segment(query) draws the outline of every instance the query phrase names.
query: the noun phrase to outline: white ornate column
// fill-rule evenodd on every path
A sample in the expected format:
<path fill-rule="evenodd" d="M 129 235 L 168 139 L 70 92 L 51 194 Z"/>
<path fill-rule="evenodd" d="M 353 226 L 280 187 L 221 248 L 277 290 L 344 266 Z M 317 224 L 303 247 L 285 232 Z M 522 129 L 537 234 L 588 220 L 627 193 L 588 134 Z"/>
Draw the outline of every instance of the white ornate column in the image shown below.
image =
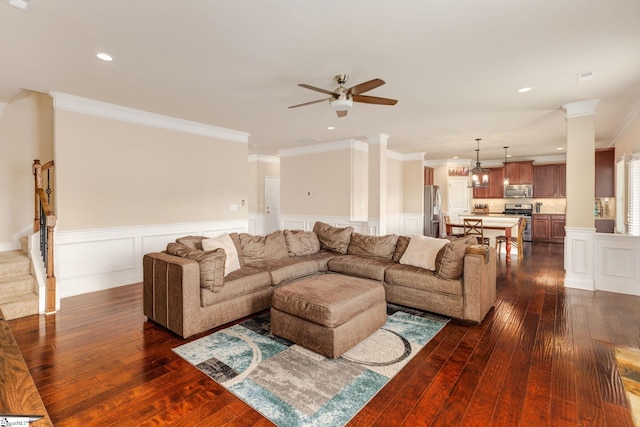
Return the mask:
<path fill-rule="evenodd" d="M 367 136 L 369 147 L 368 153 L 369 159 L 368 212 L 368 222 L 370 235 L 386 235 L 387 201 L 387 143 L 389 135 L 380 133 Z"/>
<path fill-rule="evenodd" d="M 567 157 L 566 168 L 566 219 L 564 248 L 565 258 L 565 287 L 589 290 L 595 290 L 594 271 L 594 239 L 595 235 L 594 218 L 595 172 L 595 111 L 599 100 L 588 100 L 566 104 L 562 106 L 566 114 L 567 129 L 566 146 Z"/>

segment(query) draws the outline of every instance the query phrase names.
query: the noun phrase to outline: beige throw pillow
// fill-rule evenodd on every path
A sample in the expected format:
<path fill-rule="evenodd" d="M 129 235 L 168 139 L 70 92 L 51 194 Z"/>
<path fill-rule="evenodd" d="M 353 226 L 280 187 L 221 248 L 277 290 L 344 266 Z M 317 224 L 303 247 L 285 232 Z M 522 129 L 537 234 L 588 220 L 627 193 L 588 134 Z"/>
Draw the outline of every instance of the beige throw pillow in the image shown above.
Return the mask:
<path fill-rule="evenodd" d="M 438 278 L 451 280 L 457 279 L 462 275 L 464 266 L 464 258 L 467 247 L 478 242 L 474 236 L 470 236 L 467 238 L 461 238 L 446 244 L 439 252 L 436 258 L 436 268 L 435 273 Z"/>
<path fill-rule="evenodd" d="M 316 234 L 312 231 L 294 230 L 284 230 L 284 234 L 288 250 L 289 256 L 298 256 L 309 255 L 318 252 L 320 249 L 320 243 Z"/>
<path fill-rule="evenodd" d="M 202 240 L 202 246 L 205 251 L 211 251 L 217 249 L 224 249 L 226 255 L 225 268 L 224 273 L 225 277 L 232 272 L 240 269 L 239 257 L 237 252 L 236 247 L 228 233 L 225 233 L 215 238 L 206 239 Z"/>
<path fill-rule="evenodd" d="M 434 272 L 436 267 L 435 263 L 436 257 L 438 253 L 449 241 L 445 239 L 434 238 L 415 234 L 411 236 L 411 239 L 407 247 L 399 262 L 402 264 L 423 268 Z"/>
<path fill-rule="evenodd" d="M 199 263 L 200 283 L 200 288 L 208 289 L 214 292 L 218 292 L 222 291 L 224 284 L 224 272 L 226 256 L 224 249 L 218 249 L 211 251 L 205 251 L 192 248 L 182 243 L 169 243 L 167 247 L 167 253 L 196 261 Z"/>

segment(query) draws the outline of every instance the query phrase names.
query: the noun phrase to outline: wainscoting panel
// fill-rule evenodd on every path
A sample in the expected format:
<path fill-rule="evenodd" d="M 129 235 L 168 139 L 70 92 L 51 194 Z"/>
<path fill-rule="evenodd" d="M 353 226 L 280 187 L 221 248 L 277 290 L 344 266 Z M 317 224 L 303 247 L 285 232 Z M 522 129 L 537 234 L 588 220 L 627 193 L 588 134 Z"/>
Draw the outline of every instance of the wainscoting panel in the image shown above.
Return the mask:
<path fill-rule="evenodd" d="M 82 230 L 56 233 L 55 257 L 58 294 L 61 298 L 125 285 L 142 281 L 142 259 L 145 253 L 163 251 L 168 243 L 187 235 L 198 235 L 214 237 L 226 232 L 247 232 L 248 220 L 225 221 L 159 225 L 90 230 Z"/>
<path fill-rule="evenodd" d="M 565 287 L 594 291 L 595 287 L 593 272 L 594 250 L 594 242 L 595 228 L 588 228 L 590 229 L 571 227 L 566 227 L 565 248 Z"/>
<path fill-rule="evenodd" d="M 595 233 L 595 284 L 597 290 L 602 290 L 633 295 L 640 295 L 640 237 L 611 234 L 605 234 Z"/>

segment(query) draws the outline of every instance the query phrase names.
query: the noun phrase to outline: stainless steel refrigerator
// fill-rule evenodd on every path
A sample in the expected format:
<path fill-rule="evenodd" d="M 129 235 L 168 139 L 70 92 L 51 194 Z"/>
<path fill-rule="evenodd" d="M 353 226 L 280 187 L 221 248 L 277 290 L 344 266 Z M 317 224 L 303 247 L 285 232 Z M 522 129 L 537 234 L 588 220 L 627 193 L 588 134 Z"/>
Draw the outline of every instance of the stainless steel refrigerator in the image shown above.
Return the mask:
<path fill-rule="evenodd" d="M 432 237 L 440 237 L 440 232 L 439 228 L 441 209 L 441 195 L 439 186 L 427 185 L 424 188 L 424 235 Z"/>

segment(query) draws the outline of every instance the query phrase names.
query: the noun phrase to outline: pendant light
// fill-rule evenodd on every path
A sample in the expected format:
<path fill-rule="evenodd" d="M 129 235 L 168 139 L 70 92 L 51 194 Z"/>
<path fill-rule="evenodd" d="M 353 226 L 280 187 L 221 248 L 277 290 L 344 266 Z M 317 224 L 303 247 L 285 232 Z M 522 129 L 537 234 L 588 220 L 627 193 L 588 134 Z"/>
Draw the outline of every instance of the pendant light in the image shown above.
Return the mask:
<path fill-rule="evenodd" d="M 476 162 L 475 166 L 471 171 L 471 180 L 472 178 L 471 187 L 474 188 L 485 188 L 489 186 L 489 171 L 482 168 L 479 159 L 479 143 L 481 140 L 480 138 L 476 138 L 477 145 L 476 152 Z"/>
<path fill-rule="evenodd" d="M 504 168 L 504 175 L 503 184 L 505 185 L 509 185 L 509 179 L 507 175 L 507 149 L 510 147 L 506 146 L 504 147 L 503 147 L 505 151 Z"/>

